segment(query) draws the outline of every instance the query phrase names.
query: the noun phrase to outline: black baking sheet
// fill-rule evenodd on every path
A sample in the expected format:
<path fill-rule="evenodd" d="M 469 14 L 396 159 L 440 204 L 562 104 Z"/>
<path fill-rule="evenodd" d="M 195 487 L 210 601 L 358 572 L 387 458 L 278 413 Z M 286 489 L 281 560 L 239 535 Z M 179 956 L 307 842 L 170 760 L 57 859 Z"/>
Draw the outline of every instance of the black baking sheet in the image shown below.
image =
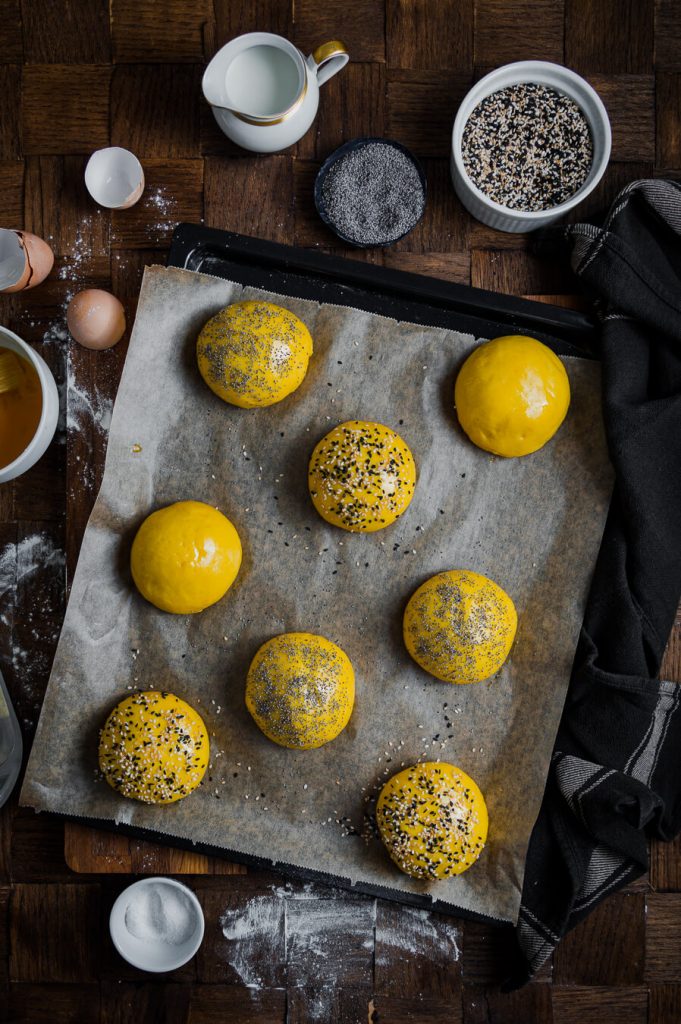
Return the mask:
<path fill-rule="evenodd" d="M 179 224 L 174 233 L 167 265 L 220 277 L 259 288 L 323 302 L 347 305 L 400 320 L 469 332 L 478 337 L 493 337 L 510 333 L 530 333 L 563 355 L 594 357 L 595 325 L 586 315 L 574 311 L 377 266 L 192 224 Z M 452 907 L 430 897 L 359 883 L 320 871 L 308 871 L 264 858 L 255 858 L 221 848 L 186 842 L 149 830 L 92 818 L 71 818 L 89 826 L 118 831 L 135 838 L 149 840 L 278 872 L 295 878 L 323 883 L 451 915 Z M 455 916 L 500 922 L 458 909 Z"/>

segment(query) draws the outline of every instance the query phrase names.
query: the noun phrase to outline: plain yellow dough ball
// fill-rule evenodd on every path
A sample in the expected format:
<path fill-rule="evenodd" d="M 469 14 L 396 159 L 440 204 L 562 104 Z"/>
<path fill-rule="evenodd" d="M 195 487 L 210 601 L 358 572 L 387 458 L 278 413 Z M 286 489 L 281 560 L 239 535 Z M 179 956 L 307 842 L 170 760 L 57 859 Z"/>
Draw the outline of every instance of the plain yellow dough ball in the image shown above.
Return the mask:
<path fill-rule="evenodd" d="M 406 510 L 413 496 L 416 478 L 416 469 L 412 453 L 401 437 L 390 428 L 379 423 L 353 420 L 342 423 L 329 432 L 315 447 L 309 464 L 308 483 L 311 497 L 316 510 L 327 522 L 351 532 L 373 532 L 389 526 Z"/>
<path fill-rule="evenodd" d="M 479 345 L 467 358 L 457 376 L 454 400 L 461 427 L 475 445 L 489 452 L 506 457 L 525 456 L 541 448 L 553 437 L 566 416 L 570 401 L 570 388 L 568 376 L 562 362 L 552 350 L 534 338 L 514 335 L 497 338 Z"/>
<path fill-rule="evenodd" d="M 208 321 L 200 332 L 197 342 L 197 357 L 200 373 L 212 391 L 226 402 L 244 408 L 264 407 L 277 403 L 297 389 L 305 377 L 313 348 L 312 338 L 306 325 L 292 312 L 269 302 L 244 300 L 226 307 Z"/>
<path fill-rule="evenodd" d="M 235 580 L 241 563 L 242 549 L 238 533 L 230 520 L 212 506 L 198 501 L 182 501 L 162 508 L 148 516 L 137 532 L 131 550 L 131 570 L 134 581 L 141 595 L 161 610 L 178 614 L 197 613 L 220 600 Z"/>
<path fill-rule="evenodd" d="M 484 798 L 477 784 L 457 766 L 441 762 L 426 762 L 404 769 L 392 777 L 383 788 L 377 802 L 376 816 L 380 835 L 391 858 L 404 873 L 419 879 L 442 879 L 465 872 L 479 857 L 485 844 L 488 830 L 488 814 Z"/>
<path fill-rule="evenodd" d="M 108 784 L 125 797 L 153 804 L 170 804 L 187 796 L 200 784 L 209 762 L 209 738 L 203 721 L 195 710 L 183 700 L 168 692 L 146 691 L 127 696 L 110 713 L 101 731 L 99 745 L 99 766 Z"/>
<path fill-rule="evenodd" d="M 504 590 L 485 576 L 466 570 L 451 570 L 434 575 L 418 588 L 411 597 L 405 610 L 403 624 L 404 642 L 411 656 L 423 669 L 439 679 L 450 683 L 465 684 L 482 681 L 496 673 L 506 660 L 513 644 L 517 626 L 517 614 L 512 600 Z"/>
<path fill-rule="evenodd" d="M 353 667 L 346 654 L 336 645 L 323 637 L 308 633 L 291 632 L 276 636 L 265 643 L 257 652 L 248 671 L 246 687 L 246 705 L 258 726 L 269 739 L 282 746 L 295 749 L 310 749 L 319 747 L 335 739 L 348 723 L 353 709 L 355 688 Z"/>

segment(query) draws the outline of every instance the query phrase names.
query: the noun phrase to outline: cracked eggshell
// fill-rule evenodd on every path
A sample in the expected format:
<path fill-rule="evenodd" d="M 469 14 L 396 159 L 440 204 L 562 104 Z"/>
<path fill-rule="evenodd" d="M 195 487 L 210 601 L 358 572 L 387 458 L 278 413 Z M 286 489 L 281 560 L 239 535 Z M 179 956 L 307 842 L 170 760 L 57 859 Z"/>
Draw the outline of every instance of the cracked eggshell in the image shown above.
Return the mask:
<path fill-rule="evenodd" d="M 54 257 L 52 250 L 44 240 L 29 232 L 7 229 L 0 229 L 0 292 L 11 293 L 31 288 L 41 283 L 48 275 L 53 267 Z"/>
<path fill-rule="evenodd" d="M 124 334 L 126 326 L 124 309 L 120 301 L 109 292 L 98 289 L 87 289 L 76 294 L 68 305 L 67 312 L 67 325 L 74 340 L 84 347 L 93 350 L 101 350 L 109 348 L 116 344 Z"/>

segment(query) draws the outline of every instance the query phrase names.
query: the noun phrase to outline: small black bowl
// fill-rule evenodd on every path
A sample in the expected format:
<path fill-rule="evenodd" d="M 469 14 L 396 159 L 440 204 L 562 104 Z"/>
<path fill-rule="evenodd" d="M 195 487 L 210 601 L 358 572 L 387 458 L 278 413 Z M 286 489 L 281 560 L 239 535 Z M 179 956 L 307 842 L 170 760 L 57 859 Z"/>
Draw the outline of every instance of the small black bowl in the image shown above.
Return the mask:
<path fill-rule="evenodd" d="M 424 214 L 427 195 L 426 176 L 420 163 L 414 155 L 404 146 L 393 140 L 376 137 L 360 137 L 347 141 L 327 157 L 319 170 L 315 180 L 314 191 L 314 198 L 315 206 L 320 217 L 327 227 L 344 242 L 357 248 L 386 247 L 393 245 L 411 232 Z M 323 185 L 330 168 L 340 159 L 351 153 L 360 149 L 371 143 L 378 143 L 392 147 L 405 155 L 411 162 L 417 171 L 423 190 L 424 203 L 422 213 L 406 231 L 398 237 L 386 242 L 377 242 L 361 243 L 347 237 L 339 230 L 328 215 L 323 198 Z"/>

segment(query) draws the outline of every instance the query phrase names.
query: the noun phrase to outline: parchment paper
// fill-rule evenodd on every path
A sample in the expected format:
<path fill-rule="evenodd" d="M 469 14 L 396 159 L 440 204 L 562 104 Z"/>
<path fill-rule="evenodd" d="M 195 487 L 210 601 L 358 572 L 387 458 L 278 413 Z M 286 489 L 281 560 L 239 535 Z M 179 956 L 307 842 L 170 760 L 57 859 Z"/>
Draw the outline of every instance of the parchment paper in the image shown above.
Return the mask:
<path fill-rule="evenodd" d="M 477 341 L 456 332 L 401 323 L 362 311 L 276 295 L 190 272 L 154 267 L 145 272 L 137 316 L 111 426 L 103 484 L 87 529 L 22 794 L 23 804 L 69 814 L 112 819 L 339 877 L 430 896 L 450 905 L 514 922 L 519 906 L 527 842 L 539 807 L 612 484 L 600 413 L 599 366 L 593 361 L 565 359 L 572 387 L 572 408 L 557 437 L 540 452 L 519 460 L 496 459 L 474 447 L 460 432 L 451 404 L 456 369 Z M 435 883 L 412 880 L 393 867 L 378 841 L 357 834 L 375 788 L 402 765 L 437 757 L 457 764 L 477 780 L 487 798 L 490 820 L 489 842 L 476 866 L 458 878 Z M 211 735 L 212 764 L 201 790 L 171 807 L 156 808 L 123 799 L 96 777 L 97 732 L 109 710 L 131 687 L 172 689 L 202 711 Z M 401 640 L 401 614 L 411 592 L 432 573 L 460 566 L 488 574 L 512 595 L 519 613 L 518 637 L 506 667 L 490 682 L 461 687 L 432 680 L 411 661 Z M 243 699 L 246 670 L 258 646 L 272 635 L 293 629 L 319 633 L 338 643 L 350 655 L 357 677 L 356 707 L 349 725 L 339 738 L 319 750 L 293 753 L 266 740 L 249 717 Z M 135 592 L 128 571 L 129 545 L 140 522 L 156 507 L 189 497 L 215 504 L 236 523 L 244 546 L 244 563 L 236 583 L 223 601 L 199 615 L 180 617 L 158 612 Z M 306 380 L 294 396 L 267 410 L 242 411 L 222 403 L 202 382 L 195 365 L 195 340 L 201 325 L 224 305 L 245 297 L 277 300 L 303 318 L 313 334 L 315 351 Z M 311 448 L 331 426 L 350 418 L 376 419 L 396 428 L 414 452 L 419 478 L 411 507 L 393 527 L 372 535 L 352 535 L 324 524 L 311 505 L 305 480 Z"/>

